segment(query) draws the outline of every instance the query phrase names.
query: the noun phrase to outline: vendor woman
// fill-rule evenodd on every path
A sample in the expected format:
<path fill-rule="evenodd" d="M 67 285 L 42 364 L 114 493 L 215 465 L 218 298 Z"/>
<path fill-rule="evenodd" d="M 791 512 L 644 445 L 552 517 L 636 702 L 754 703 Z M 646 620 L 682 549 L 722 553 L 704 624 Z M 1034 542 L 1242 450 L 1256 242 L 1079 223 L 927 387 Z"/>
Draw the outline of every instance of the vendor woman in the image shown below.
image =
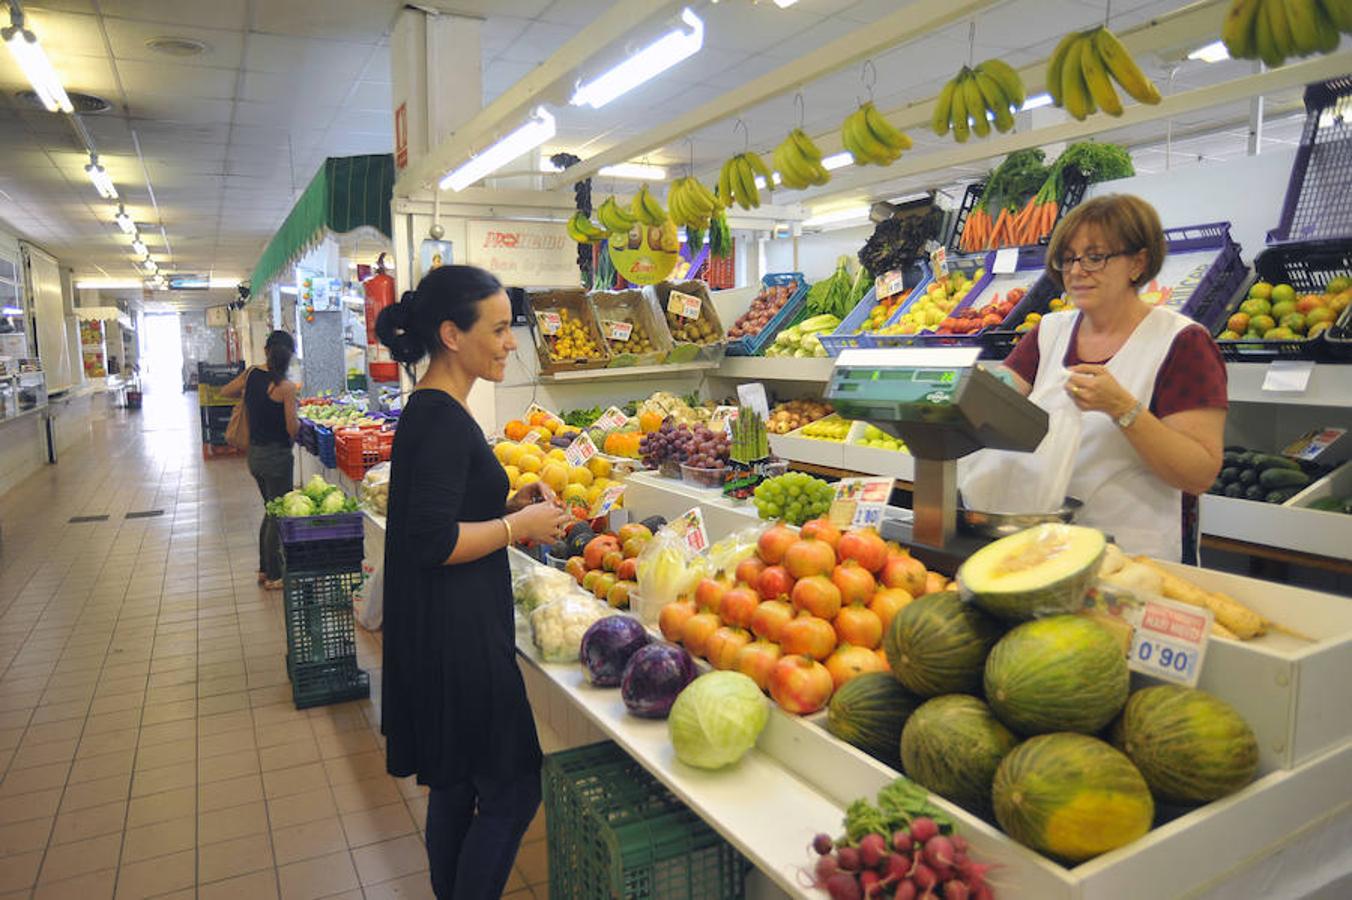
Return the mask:
<path fill-rule="evenodd" d="M 1197 496 L 1208 490 L 1221 470 L 1227 401 L 1227 376 L 1219 350 L 1206 329 L 1179 313 L 1143 302 L 1138 291 L 1158 274 L 1167 250 L 1157 210 L 1138 197 L 1108 194 L 1083 203 L 1065 216 L 1054 232 L 1047 250 L 1047 271 L 1075 308 L 1046 315 L 1018 344 L 1004 362 L 1022 393 L 1048 410 L 1067 399 L 1082 412 L 1080 442 L 1067 494 L 1084 502 L 1076 521 L 1105 531 L 1127 552 L 1196 563 Z"/>
<path fill-rule="evenodd" d="M 412 364 L 428 359 L 428 367 L 404 406 L 392 450 L 384 572 L 385 617 L 382 730 L 387 739 L 387 771 L 396 776 L 413 775 L 430 789 L 425 834 L 433 893 L 446 900 L 496 900 L 504 890 L 520 841 L 539 806 L 541 753 L 522 677 L 515 660 L 515 633 L 507 547 L 515 541 L 557 542 L 570 518 L 542 484 L 527 485 L 508 499 L 509 482 L 468 408 L 470 390 L 478 378 L 500 383 L 514 343 L 510 302 L 498 279 L 480 268 L 449 265 L 432 270 L 402 301 L 380 312 L 376 333 L 397 362 Z"/>

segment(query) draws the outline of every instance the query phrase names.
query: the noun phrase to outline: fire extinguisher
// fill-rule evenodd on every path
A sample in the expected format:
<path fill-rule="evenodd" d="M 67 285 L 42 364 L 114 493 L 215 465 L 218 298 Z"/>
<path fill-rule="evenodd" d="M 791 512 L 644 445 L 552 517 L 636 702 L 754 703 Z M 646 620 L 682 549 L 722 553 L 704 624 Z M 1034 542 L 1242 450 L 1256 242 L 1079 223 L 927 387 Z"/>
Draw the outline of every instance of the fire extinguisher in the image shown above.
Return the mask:
<path fill-rule="evenodd" d="M 364 283 L 367 344 L 374 345 L 378 343 L 376 332 L 376 321 L 381 311 L 395 302 L 395 279 L 387 272 L 384 262 L 386 254 L 381 252 L 376 262 L 377 273 Z"/>

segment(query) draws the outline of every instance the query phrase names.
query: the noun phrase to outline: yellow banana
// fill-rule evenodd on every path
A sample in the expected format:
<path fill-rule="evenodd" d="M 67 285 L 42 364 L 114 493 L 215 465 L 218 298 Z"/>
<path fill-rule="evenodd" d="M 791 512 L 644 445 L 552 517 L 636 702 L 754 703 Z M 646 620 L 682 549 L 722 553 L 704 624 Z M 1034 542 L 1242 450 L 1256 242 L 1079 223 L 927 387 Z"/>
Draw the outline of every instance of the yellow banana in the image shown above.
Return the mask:
<path fill-rule="evenodd" d="M 984 137 L 990 134 L 991 128 L 987 113 L 986 105 L 970 69 L 964 69 L 961 87 L 964 93 L 964 101 L 966 108 L 971 115 L 973 132 L 979 137 Z"/>
<path fill-rule="evenodd" d="M 1352 33 L 1352 0 L 1320 0 L 1322 9 L 1337 30 L 1346 33 Z"/>
<path fill-rule="evenodd" d="M 1162 98 L 1157 88 L 1151 80 L 1145 76 L 1130 54 L 1117 37 L 1105 27 L 1100 27 L 1093 34 L 1094 47 L 1107 70 L 1126 92 L 1140 103 L 1152 105 L 1160 103 Z"/>
<path fill-rule="evenodd" d="M 1283 0 L 1284 11 L 1289 24 L 1294 48 L 1302 56 L 1317 52 L 1321 44 L 1317 14 L 1317 6 L 1314 0 Z"/>
<path fill-rule="evenodd" d="M 1014 120 L 1010 110 L 1010 101 L 993 77 L 978 69 L 973 72 L 972 79 L 976 84 L 986 108 L 990 110 L 994 116 L 995 129 L 1001 133 L 1007 133 L 1014 125 Z"/>
<path fill-rule="evenodd" d="M 813 163 L 818 163 L 824 158 L 820 150 L 806 133 L 801 129 L 794 129 L 789 136 L 798 152 L 806 160 Z"/>
<path fill-rule="evenodd" d="M 863 106 L 865 123 L 874 137 L 894 153 L 910 149 L 911 141 L 906 135 L 891 125 L 881 113 L 876 108 L 870 101 Z"/>
<path fill-rule="evenodd" d="M 1096 42 L 1085 41 L 1079 56 L 1080 66 L 1086 87 L 1097 106 L 1113 117 L 1122 116 L 1123 108 L 1097 50 Z"/>
<path fill-rule="evenodd" d="M 1071 48 L 1082 35 L 1078 32 L 1071 32 L 1062 38 L 1049 59 L 1046 80 L 1046 87 L 1056 106 L 1063 106 L 1062 90 L 1064 61 Z"/>
<path fill-rule="evenodd" d="M 1234 0 L 1227 12 L 1221 32 L 1222 39 L 1230 56 L 1236 59 L 1251 59 L 1257 56 L 1255 37 L 1255 22 L 1259 16 L 1263 0 Z"/>
<path fill-rule="evenodd" d="M 894 162 L 899 155 L 899 151 L 895 151 L 876 137 L 867 124 L 865 107 L 860 107 L 851 117 L 852 123 L 851 127 L 854 141 L 874 165 L 887 166 Z"/>
<path fill-rule="evenodd" d="M 748 154 L 744 153 L 737 158 L 737 173 L 749 208 L 758 208 L 760 204 L 759 190 L 755 182 L 756 174 Z"/>
<path fill-rule="evenodd" d="M 951 99 L 951 124 L 955 139 L 960 143 L 965 143 L 970 135 L 970 127 L 968 121 L 968 112 L 965 100 L 965 93 L 961 87 L 962 76 L 958 75 L 954 80 L 955 89 Z"/>
<path fill-rule="evenodd" d="M 815 176 L 814 169 L 815 163 L 801 155 L 792 140 L 788 139 L 775 150 L 776 167 L 780 173 L 783 184 L 791 189 L 802 190 L 812 184 Z"/>
<path fill-rule="evenodd" d="M 1317 23 L 1319 42 L 1317 49 L 1319 53 L 1328 54 L 1336 51 L 1340 42 L 1340 32 L 1329 16 L 1324 5 L 1319 2 L 1314 2 L 1314 12 Z"/>
<path fill-rule="evenodd" d="M 718 212 L 722 205 L 714 193 L 709 190 L 701 181 L 693 180 L 694 192 L 699 198 L 702 204 L 708 208 L 711 216 L 715 213 Z"/>
<path fill-rule="evenodd" d="M 597 215 L 603 226 L 611 233 L 627 233 L 635 223 L 636 219 L 620 207 L 615 198 L 611 195 L 597 211 Z"/>
<path fill-rule="evenodd" d="M 735 199 L 733 194 L 731 181 L 732 167 L 732 160 L 728 159 L 723 165 L 720 171 L 718 186 L 718 197 L 721 204 L 725 207 L 730 207 Z"/>
<path fill-rule="evenodd" d="M 1090 38 L 1082 37 L 1073 44 L 1063 63 L 1061 75 L 1062 104 L 1066 111 L 1075 118 L 1082 121 L 1093 111 L 1091 98 L 1085 80 L 1081 58 L 1085 50 L 1092 50 Z"/>
<path fill-rule="evenodd" d="M 1276 64 L 1280 65 L 1288 57 L 1295 55 L 1295 49 L 1290 24 L 1287 18 L 1283 0 L 1264 0 L 1264 11 L 1265 21 L 1272 38 L 1272 42 L 1282 59 Z"/>
<path fill-rule="evenodd" d="M 942 137 L 948 133 L 952 116 L 952 102 L 956 87 L 956 78 L 946 83 L 937 97 L 931 118 L 931 129 L 938 136 Z"/>
<path fill-rule="evenodd" d="M 1013 68 L 1002 60 L 993 58 L 980 63 L 976 68 L 977 72 L 982 72 L 996 81 L 1004 95 L 1016 109 L 1021 108 L 1026 100 L 1026 91 L 1022 79 Z"/>
<path fill-rule="evenodd" d="M 671 220 L 680 225 L 692 225 L 699 220 L 686 202 L 684 179 L 678 179 L 669 189 L 667 198 L 668 210 Z"/>
<path fill-rule="evenodd" d="M 717 201 L 711 192 L 698 180 L 691 178 L 688 182 L 688 187 L 685 193 L 690 205 L 695 213 L 702 219 L 709 218 L 716 211 Z"/>
<path fill-rule="evenodd" d="M 830 172 L 819 162 L 812 164 L 813 170 L 813 185 L 818 186 L 823 186 L 829 182 L 831 177 Z"/>

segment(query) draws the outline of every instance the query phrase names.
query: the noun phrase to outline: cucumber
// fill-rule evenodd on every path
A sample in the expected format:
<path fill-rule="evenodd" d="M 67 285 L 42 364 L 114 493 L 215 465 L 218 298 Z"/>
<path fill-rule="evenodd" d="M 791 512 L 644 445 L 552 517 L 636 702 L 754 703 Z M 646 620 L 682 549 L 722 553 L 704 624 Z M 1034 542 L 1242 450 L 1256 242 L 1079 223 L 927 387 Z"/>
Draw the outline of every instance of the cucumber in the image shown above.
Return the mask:
<path fill-rule="evenodd" d="M 1239 465 L 1244 466 L 1251 466 L 1256 456 L 1261 455 L 1251 451 L 1240 454 Z"/>
<path fill-rule="evenodd" d="M 1224 496 L 1237 499 L 1242 497 L 1244 489 L 1243 486 L 1236 482 L 1226 486 L 1224 490 Z"/>
<path fill-rule="evenodd" d="M 1243 451 L 1237 451 L 1228 449 L 1223 453 L 1224 467 L 1236 467 L 1240 464 L 1240 460 Z"/>
<path fill-rule="evenodd" d="M 1246 468 L 1240 472 L 1238 482 L 1242 485 L 1247 486 L 1252 485 L 1257 483 L 1259 478 L 1259 473 L 1254 468 Z"/>
<path fill-rule="evenodd" d="M 1338 498 L 1326 497 L 1314 501 L 1310 503 L 1308 508 L 1313 510 L 1343 513 L 1344 502 Z"/>
<path fill-rule="evenodd" d="M 1302 488 L 1310 484 L 1310 477 L 1301 471 L 1294 471 L 1284 468 L 1271 468 L 1262 472 L 1259 478 L 1259 484 L 1270 491 L 1275 491 L 1290 488 Z"/>
<path fill-rule="evenodd" d="M 1231 483 L 1239 480 L 1241 470 L 1236 466 L 1228 466 L 1220 472 L 1220 479 L 1222 483 Z"/>
<path fill-rule="evenodd" d="M 1207 494 L 1218 495 L 1222 495 L 1224 491 L 1225 483 L 1219 479 L 1213 483 Z M 1337 511 L 1341 511 L 1341 503 L 1338 503 Z"/>
<path fill-rule="evenodd" d="M 1299 492 L 1300 488 L 1285 488 L 1287 489 L 1276 490 L 1266 494 L 1265 501 L 1270 504 L 1280 504 L 1284 503 Z"/>
<path fill-rule="evenodd" d="M 1272 455 L 1259 455 L 1254 458 L 1253 466 L 1260 471 L 1264 471 L 1270 468 L 1282 468 L 1297 471 L 1301 471 L 1300 465 L 1296 462 L 1284 457 Z"/>
<path fill-rule="evenodd" d="M 1268 492 L 1265 488 L 1258 484 L 1254 484 L 1248 486 L 1245 490 L 1244 495 L 1245 499 L 1256 501 L 1262 501 Z"/>

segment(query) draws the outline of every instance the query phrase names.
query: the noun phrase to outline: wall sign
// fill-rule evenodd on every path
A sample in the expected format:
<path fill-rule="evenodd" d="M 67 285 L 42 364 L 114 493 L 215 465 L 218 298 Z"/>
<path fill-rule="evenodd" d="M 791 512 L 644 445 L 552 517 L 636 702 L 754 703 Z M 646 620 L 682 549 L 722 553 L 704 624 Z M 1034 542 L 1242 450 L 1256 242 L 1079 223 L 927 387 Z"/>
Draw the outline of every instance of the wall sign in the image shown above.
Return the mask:
<path fill-rule="evenodd" d="M 465 259 L 468 264 L 485 268 L 500 278 L 504 284 L 522 288 L 545 287 L 577 287 L 579 280 L 576 256 L 576 246 L 556 223 L 518 222 L 499 220 L 471 220 L 466 223 L 467 234 Z"/>

